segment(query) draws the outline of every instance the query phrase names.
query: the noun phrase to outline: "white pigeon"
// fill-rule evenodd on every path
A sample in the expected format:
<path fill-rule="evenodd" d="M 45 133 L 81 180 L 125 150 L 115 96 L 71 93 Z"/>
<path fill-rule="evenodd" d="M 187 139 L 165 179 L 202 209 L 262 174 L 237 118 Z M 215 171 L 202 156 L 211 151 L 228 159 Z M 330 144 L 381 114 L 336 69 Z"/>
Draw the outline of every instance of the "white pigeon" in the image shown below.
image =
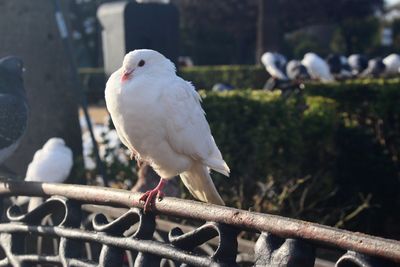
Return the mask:
<path fill-rule="evenodd" d="M 65 181 L 69 175 L 73 165 L 73 155 L 71 149 L 65 145 L 64 139 L 59 138 L 50 138 L 45 144 L 42 149 L 38 150 L 34 155 L 32 162 L 28 166 L 25 181 L 47 182 L 56 183 L 61 183 Z M 30 197 L 18 197 L 15 204 L 22 205 L 29 201 L 28 210 L 29 211 L 41 204 L 43 198 L 37 197 L 38 198 Z"/>
<path fill-rule="evenodd" d="M 281 80 L 287 80 L 287 77 L 282 70 L 286 62 L 286 60 L 283 55 L 282 55 L 278 53 L 266 52 L 261 57 L 261 61 L 265 67 L 268 73 L 274 78 Z"/>
<path fill-rule="evenodd" d="M 202 201 L 223 205 L 224 204 L 213 183 L 208 170 L 212 169 L 229 177 L 229 168 L 223 159 L 212 135 L 203 110 L 200 104 L 201 99 L 192 84 L 177 76 L 174 64 L 157 51 L 147 49 L 133 50 L 125 56 L 122 67 L 111 75 L 106 85 L 105 96 L 107 107 L 122 143 L 127 146 L 138 161 L 148 162 L 161 178 L 158 186 L 141 197 L 141 201 L 146 201 L 144 206 L 145 211 L 150 210 L 156 196 L 162 196 L 162 189 L 166 181 L 179 174 L 185 185 L 193 196 Z"/>
<path fill-rule="evenodd" d="M 390 75 L 394 75 L 398 74 L 400 66 L 400 57 L 398 54 L 394 54 L 394 53 L 389 55 L 383 59 L 383 62 L 385 66 L 385 74 Z"/>
<path fill-rule="evenodd" d="M 324 82 L 329 82 L 334 81 L 334 79 L 330 71 L 329 66 L 324 60 L 314 53 L 306 53 L 301 63 L 306 67 L 308 72 L 313 79 L 320 80 Z"/>

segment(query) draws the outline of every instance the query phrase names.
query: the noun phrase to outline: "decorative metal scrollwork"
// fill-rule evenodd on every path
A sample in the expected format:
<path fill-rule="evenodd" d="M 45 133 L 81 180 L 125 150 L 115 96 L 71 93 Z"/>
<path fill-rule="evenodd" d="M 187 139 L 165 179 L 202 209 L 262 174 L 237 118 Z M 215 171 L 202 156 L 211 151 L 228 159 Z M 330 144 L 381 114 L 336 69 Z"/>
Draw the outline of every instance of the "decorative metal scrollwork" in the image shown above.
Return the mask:
<path fill-rule="evenodd" d="M 197 228 L 180 225 L 157 218 L 154 213 L 144 214 L 140 208 L 125 208 L 133 206 L 140 207 L 139 198 L 126 191 L 85 186 L 30 183 L 8 181 L 0 184 L 0 197 L 11 195 L 32 195 L 40 197 L 51 196 L 48 200 L 29 212 L 23 212 L 22 207 L 12 206 L 7 209 L 0 224 L 0 266 L 16 266 L 20 267 L 41 265 L 50 266 L 102 267 L 121 266 L 158 266 L 162 267 L 193 266 L 218 266 L 222 267 L 247 266 L 312 266 L 322 260 L 315 258 L 315 250 L 321 246 L 328 249 L 338 248 L 342 251 L 351 250 L 337 260 L 336 267 L 365 267 L 396 266 L 396 261 L 400 262 L 400 242 L 361 234 L 307 222 L 272 215 L 248 212 L 235 209 L 182 200 L 166 198 L 156 204 L 156 211 L 164 216 L 194 220 L 210 221 Z M 239 238 L 243 235 L 256 237 L 259 233 L 257 243 Z M 0 200 L 0 206 L 7 203 L 8 198 Z M 104 205 L 112 205 L 119 208 L 113 208 Z M 205 205 L 211 209 L 205 210 Z"/>
<path fill-rule="evenodd" d="M 379 259 L 353 251 L 349 251 L 341 257 L 339 259 L 336 263 L 335 267 L 383 267 L 396 266 L 392 263 L 383 261 L 382 259 Z"/>
<path fill-rule="evenodd" d="M 162 258 L 172 259 L 175 266 L 188 264 L 196 266 L 236 266 L 237 242 L 237 236 L 239 230 L 227 225 L 215 223 L 207 223 L 195 230 L 184 234 L 181 229 L 175 228 L 170 231 L 167 243 L 153 240 L 156 227 L 154 214 L 145 214 L 139 209 L 133 208 L 115 219 L 108 219 L 105 215 L 100 213 L 92 216 L 90 230 L 81 228 L 82 214 L 80 203 L 61 197 L 52 197 L 33 210 L 25 214 L 19 206 L 11 206 L 7 211 L 7 217 L 11 223 L 0 225 L 1 238 L 0 242 L 6 257 L 0 261 L 0 266 L 24 266 L 29 263 L 48 263 L 65 266 L 100 266 L 105 267 L 129 265 L 134 266 L 158 266 L 167 264 Z M 26 254 L 24 243 L 26 236 L 32 233 L 42 236 L 48 235 L 59 239 L 57 256 L 42 255 Z M 219 243 L 211 257 L 193 253 L 197 248 L 215 237 L 219 237 Z M 97 243 L 101 245 L 99 256 L 84 258 L 84 242 Z M 98 259 L 97 263 L 94 258 Z"/>
<path fill-rule="evenodd" d="M 281 267 L 285 266 L 292 267 L 301 266 L 306 267 L 310 267 L 314 266 L 315 258 L 315 250 L 313 246 L 304 241 L 297 239 L 285 239 L 281 238 L 269 233 L 262 233 L 258 239 L 255 246 L 255 266 L 272 266 Z"/>
<path fill-rule="evenodd" d="M 193 251 L 197 247 L 205 243 L 215 237 L 219 235 L 219 243 L 217 248 L 211 257 L 211 258 L 222 265 L 219 266 L 237 266 L 236 262 L 237 248 L 237 237 L 239 230 L 227 225 L 210 222 L 205 224 L 198 228 L 188 233 L 184 233 L 180 228 L 173 228 L 169 234 L 169 240 L 171 244 L 178 248 L 189 251 Z"/>

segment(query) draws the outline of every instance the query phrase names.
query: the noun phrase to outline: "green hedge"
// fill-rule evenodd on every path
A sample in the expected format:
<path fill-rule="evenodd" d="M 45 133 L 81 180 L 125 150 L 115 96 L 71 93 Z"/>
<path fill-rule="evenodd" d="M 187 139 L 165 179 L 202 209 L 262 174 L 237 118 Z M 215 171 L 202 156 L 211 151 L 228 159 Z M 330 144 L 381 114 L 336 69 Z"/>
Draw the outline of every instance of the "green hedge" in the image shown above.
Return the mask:
<path fill-rule="evenodd" d="M 279 91 L 271 93 L 260 91 L 243 90 L 217 93 L 202 91 L 203 103 L 215 139 L 232 171 L 230 179 L 213 173 L 220 192 L 230 205 L 258 211 L 269 212 L 335 225 L 377 234 L 388 234 L 391 230 L 381 226 L 394 221 L 399 224 L 400 192 L 398 155 L 400 135 L 400 112 L 398 107 L 400 92 L 393 87 L 377 82 L 370 85 L 375 94 L 367 97 L 370 101 L 370 105 L 360 104 L 360 97 L 355 91 L 368 89 L 356 88 L 343 89 L 340 84 L 312 88 L 314 96 L 304 96 L 281 97 Z M 369 200 L 372 208 L 364 211 L 354 218 L 346 217 L 359 207 L 368 206 Z M 346 94 L 346 89 L 350 93 L 346 101 L 340 101 Z M 328 93 L 332 98 L 321 96 Z"/>
<path fill-rule="evenodd" d="M 223 83 L 228 84 L 236 88 L 263 88 L 264 85 L 268 77 L 266 70 L 262 66 L 250 65 L 225 65 L 223 66 L 197 66 L 185 68 L 181 68 L 179 71 L 179 75 L 183 78 L 190 81 L 199 89 L 204 89 L 209 90 L 217 83 Z"/>
<path fill-rule="evenodd" d="M 225 65 L 223 66 L 200 66 L 181 68 L 178 73 L 183 78 L 193 83 L 197 89 L 211 90 L 214 84 L 219 83 L 229 84 L 235 88 L 262 88 L 269 77 L 266 71 L 262 66 L 250 65 Z M 104 90 L 106 79 L 103 68 L 82 68 L 78 71 L 86 93 L 90 102 L 96 102 L 102 99 L 104 95 Z"/>
<path fill-rule="evenodd" d="M 215 139 L 232 171 L 230 178 L 225 178 L 216 174 L 218 187 L 223 196 L 231 205 L 246 209 L 252 208 L 258 211 L 271 212 L 295 216 L 293 209 L 273 197 L 264 196 L 263 187 L 270 183 L 274 183 L 276 192 L 268 192 L 278 195 L 280 190 L 289 183 L 295 183 L 295 179 L 300 179 L 310 174 L 317 173 L 323 164 L 324 158 L 328 158 L 334 141 L 332 128 L 336 128 L 335 102 L 330 99 L 319 97 L 309 97 L 306 101 L 309 107 L 304 111 L 304 105 L 301 98 L 282 98 L 279 91 L 271 93 L 261 91 L 242 90 L 218 93 L 202 91 L 203 105 Z M 331 185 L 324 190 L 311 192 L 320 195 L 312 197 L 314 202 L 316 198 L 320 199 L 333 190 Z M 314 216 L 314 214 L 298 214 L 299 217 L 305 218 Z M 325 178 L 328 184 L 333 184 L 332 177 Z M 293 201 L 298 201 L 295 196 L 291 196 Z M 309 145 L 312 139 L 314 144 Z"/>

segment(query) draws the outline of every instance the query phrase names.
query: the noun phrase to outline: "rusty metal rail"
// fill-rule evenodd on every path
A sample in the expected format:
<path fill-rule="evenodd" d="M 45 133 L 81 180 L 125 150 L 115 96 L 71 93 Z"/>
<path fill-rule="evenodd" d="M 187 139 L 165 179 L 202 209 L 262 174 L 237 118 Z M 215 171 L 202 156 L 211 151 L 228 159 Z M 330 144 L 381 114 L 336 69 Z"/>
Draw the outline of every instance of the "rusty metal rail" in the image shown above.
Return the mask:
<path fill-rule="evenodd" d="M 263 240 L 256 243 L 269 242 L 268 234 L 287 239 L 303 240 L 314 247 L 327 246 L 354 252 L 373 257 L 382 258 L 394 262 L 400 263 L 400 241 L 386 239 L 360 233 L 352 232 L 309 222 L 273 215 L 252 212 L 226 207 L 192 201 L 167 197 L 155 203 L 155 213 L 170 216 L 218 223 L 230 226 L 240 230 L 253 231 L 266 234 Z M 139 200 L 140 195 L 128 191 L 90 186 L 59 184 L 53 184 L 29 182 L 6 181 L 0 183 L 0 197 L 27 195 L 25 196 L 39 196 L 43 197 L 60 196 L 86 204 L 92 204 L 131 208 L 131 207 L 142 208 L 142 204 Z M 0 232 L 7 226 L 0 226 Z"/>

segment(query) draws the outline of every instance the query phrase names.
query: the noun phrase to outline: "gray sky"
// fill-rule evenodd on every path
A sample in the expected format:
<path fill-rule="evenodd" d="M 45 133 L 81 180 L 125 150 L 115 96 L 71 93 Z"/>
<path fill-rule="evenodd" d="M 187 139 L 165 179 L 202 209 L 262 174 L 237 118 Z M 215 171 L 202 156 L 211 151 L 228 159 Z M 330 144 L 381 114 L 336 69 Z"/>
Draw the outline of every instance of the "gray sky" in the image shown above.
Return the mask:
<path fill-rule="evenodd" d="M 400 0 L 384 0 L 390 5 L 395 3 L 399 3 L 400 1 Z"/>

